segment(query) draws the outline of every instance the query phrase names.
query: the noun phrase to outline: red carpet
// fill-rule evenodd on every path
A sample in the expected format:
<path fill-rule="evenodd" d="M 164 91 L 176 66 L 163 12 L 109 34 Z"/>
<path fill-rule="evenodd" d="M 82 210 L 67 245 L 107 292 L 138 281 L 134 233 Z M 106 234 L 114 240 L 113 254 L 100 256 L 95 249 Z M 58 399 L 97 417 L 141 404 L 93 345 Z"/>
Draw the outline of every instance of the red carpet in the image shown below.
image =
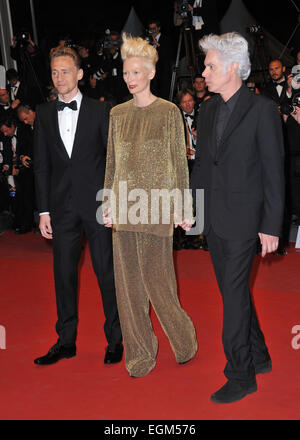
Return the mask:
<path fill-rule="evenodd" d="M 292 348 L 292 328 L 300 323 L 300 254 L 292 250 L 284 257 L 271 256 L 263 261 L 257 256 L 252 280 L 253 295 L 259 317 L 273 361 L 273 373 L 257 376 L 258 391 L 239 402 L 228 405 L 217 405 L 210 402 L 210 395 L 226 382 L 222 372 L 225 362 L 221 342 L 221 302 L 208 253 L 200 250 L 175 252 L 175 257 L 181 303 L 192 319 L 196 327 L 199 349 L 196 358 L 186 365 L 178 365 L 154 314 L 152 323 L 159 340 L 159 350 L 156 368 L 145 378 L 133 379 L 128 376 L 123 363 L 113 366 L 104 366 L 103 361 L 105 344 L 101 304 L 96 282 L 91 266 L 88 250 L 83 253 L 80 274 L 78 353 L 76 357 L 48 367 L 38 367 L 33 364 L 33 359 L 44 354 L 57 339 L 54 327 L 56 315 L 53 285 L 51 244 L 38 235 L 28 234 L 19 237 L 10 232 L 5 232 L 0 238 L 0 278 L 1 286 L 0 309 L 0 325 L 6 329 L 6 349 L 0 349 L 0 420 L 234 420 L 299 420 L 298 404 L 300 393 L 300 350 Z"/>

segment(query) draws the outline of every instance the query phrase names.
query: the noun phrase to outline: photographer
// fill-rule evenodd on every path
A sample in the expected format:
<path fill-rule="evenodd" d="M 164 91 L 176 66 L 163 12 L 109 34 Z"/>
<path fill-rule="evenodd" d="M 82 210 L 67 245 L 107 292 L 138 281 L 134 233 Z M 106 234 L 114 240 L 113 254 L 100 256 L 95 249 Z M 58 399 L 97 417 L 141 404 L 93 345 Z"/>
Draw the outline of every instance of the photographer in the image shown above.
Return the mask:
<path fill-rule="evenodd" d="M 283 117 L 285 122 L 286 142 L 287 180 L 287 197 L 289 214 L 295 218 L 294 223 L 300 226 L 300 93 L 298 92 L 293 98 L 292 104 L 288 107 L 284 105 L 281 109 L 284 114 Z"/>
<path fill-rule="evenodd" d="M 26 94 L 30 99 L 29 103 L 34 109 L 36 105 L 45 101 L 46 92 L 46 88 L 50 81 L 47 71 L 46 63 L 42 52 L 36 44 L 32 40 L 29 32 L 25 31 L 13 37 L 12 44 L 10 50 L 11 58 L 17 62 L 18 70 L 20 76 L 26 85 Z"/>
<path fill-rule="evenodd" d="M 170 88 L 172 71 L 172 65 L 174 52 L 174 48 L 172 40 L 166 35 L 161 31 L 161 25 L 159 20 L 155 18 L 148 19 L 148 27 L 147 32 L 149 37 L 148 38 L 150 44 L 155 47 L 158 53 L 158 61 L 156 67 L 156 74 L 151 84 L 152 89 L 153 93 L 164 99 L 169 99 Z"/>
<path fill-rule="evenodd" d="M 174 4 L 174 26 L 181 26 L 185 21 L 187 25 L 192 25 L 195 31 L 195 38 L 196 42 L 205 35 L 212 33 L 219 33 L 217 6 L 216 0 L 177 0 Z M 198 45 L 194 48 L 198 50 Z"/>
<path fill-rule="evenodd" d="M 128 90 L 125 83 L 123 79 L 123 63 L 121 58 L 120 49 L 121 41 L 120 34 L 116 31 L 111 31 L 109 37 L 107 37 L 106 44 L 105 46 L 107 50 L 108 55 L 109 77 L 109 88 L 111 93 L 115 99 L 118 104 L 124 101 L 128 95 Z"/>
<path fill-rule="evenodd" d="M 0 132 L 4 135 L 3 142 L 3 162 L 2 171 L 7 178 L 11 199 L 12 211 L 15 217 L 15 223 L 14 228 L 16 234 L 24 234 L 32 230 L 33 224 L 34 200 L 34 185 L 32 167 L 29 161 L 28 166 L 22 166 L 22 156 L 28 155 L 31 148 L 32 137 L 29 128 L 17 122 L 13 113 L 9 113 L 0 120 Z"/>

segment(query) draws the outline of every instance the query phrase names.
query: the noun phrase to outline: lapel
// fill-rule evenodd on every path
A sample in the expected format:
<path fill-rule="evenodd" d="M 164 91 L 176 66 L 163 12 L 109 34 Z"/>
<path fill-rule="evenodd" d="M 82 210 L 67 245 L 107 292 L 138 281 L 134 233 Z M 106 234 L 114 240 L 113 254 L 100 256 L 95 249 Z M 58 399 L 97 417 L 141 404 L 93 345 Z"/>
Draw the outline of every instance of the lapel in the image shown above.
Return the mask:
<path fill-rule="evenodd" d="M 87 100 L 85 96 L 83 96 L 82 99 L 79 112 L 74 140 L 71 157 L 72 158 L 77 151 L 79 147 L 82 136 L 85 132 L 86 128 L 89 124 L 88 118 L 88 114 L 87 110 L 88 106 Z M 54 135 L 58 142 L 58 146 L 60 151 L 64 156 L 64 158 L 70 159 L 62 139 L 60 135 L 58 120 L 58 112 L 56 108 L 56 101 L 52 104 L 51 114 L 51 118 L 53 123 L 54 131 Z"/>
<path fill-rule="evenodd" d="M 213 102 L 208 103 L 211 104 L 210 110 L 205 117 L 204 121 L 205 125 L 205 127 L 208 127 L 209 132 L 210 136 L 210 140 L 209 151 L 213 158 L 215 158 L 217 149 L 217 145 L 215 133 L 217 133 L 216 132 L 217 111 L 220 100 L 221 99 L 219 95 L 214 98 Z"/>
<path fill-rule="evenodd" d="M 54 137 L 57 141 L 58 148 L 60 152 L 64 157 L 64 159 L 69 159 L 66 148 L 60 135 L 58 120 L 58 112 L 56 106 L 56 102 L 58 101 L 54 101 L 54 102 L 47 105 L 49 105 L 49 109 L 50 111 L 50 106 L 52 107 L 51 110 L 51 116 L 52 124 L 48 124 L 51 125 L 49 126 L 54 128 L 54 134 L 53 132 Z"/>
<path fill-rule="evenodd" d="M 220 158 L 227 150 L 226 146 L 226 142 L 232 133 L 238 126 L 249 110 L 252 105 L 252 94 L 245 85 L 242 85 L 240 95 L 232 112 L 223 134 L 217 153 L 217 158 Z"/>
<path fill-rule="evenodd" d="M 83 95 L 81 103 L 78 117 L 76 130 L 71 157 L 73 157 L 78 152 L 83 136 L 86 136 L 87 127 L 89 127 L 90 122 L 89 118 L 88 105 L 88 101 L 87 97 Z"/>

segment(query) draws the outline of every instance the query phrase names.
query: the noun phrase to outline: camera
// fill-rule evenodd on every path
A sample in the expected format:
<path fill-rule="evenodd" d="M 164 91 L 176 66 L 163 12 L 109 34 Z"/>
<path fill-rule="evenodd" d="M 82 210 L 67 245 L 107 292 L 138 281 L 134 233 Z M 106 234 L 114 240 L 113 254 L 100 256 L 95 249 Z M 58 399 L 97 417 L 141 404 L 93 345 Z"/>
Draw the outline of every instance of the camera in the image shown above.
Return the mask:
<path fill-rule="evenodd" d="M 30 36 L 29 32 L 25 31 L 21 32 L 17 35 L 17 40 L 20 41 L 27 42 L 29 40 L 29 36 Z"/>
<path fill-rule="evenodd" d="M 96 43 L 96 50 L 97 52 L 101 52 L 104 50 L 108 51 L 113 48 L 114 48 L 118 49 L 121 45 L 121 43 L 120 39 L 116 40 L 113 40 L 111 37 L 111 32 L 108 28 L 105 32 L 104 36 L 99 39 Z"/>
<path fill-rule="evenodd" d="M 180 17 L 184 19 L 189 17 L 190 12 L 189 9 L 189 5 L 188 0 L 177 0 L 178 2 L 178 12 L 180 16 Z"/>
<path fill-rule="evenodd" d="M 27 46 L 28 42 L 29 42 L 30 34 L 27 30 L 22 30 L 16 35 L 17 45 L 22 48 Z"/>
<path fill-rule="evenodd" d="M 298 92 L 298 93 L 294 95 L 292 99 L 292 103 L 286 103 L 282 104 L 280 108 L 282 114 L 289 115 L 292 113 L 296 114 L 296 109 L 297 107 L 300 108 L 300 92 Z"/>

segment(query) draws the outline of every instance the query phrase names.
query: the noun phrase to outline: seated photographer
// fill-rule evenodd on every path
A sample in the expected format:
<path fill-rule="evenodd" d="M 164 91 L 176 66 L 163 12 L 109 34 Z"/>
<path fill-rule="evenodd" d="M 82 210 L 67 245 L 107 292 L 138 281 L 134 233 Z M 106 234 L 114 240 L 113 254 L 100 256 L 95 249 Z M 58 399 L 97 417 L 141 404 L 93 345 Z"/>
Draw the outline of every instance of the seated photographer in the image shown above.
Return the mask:
<path fill-rule="evenodd" d="M 33 224 L 34 202 L 34 184 L 33 173 L 31 164 L 27 160 L 27 166 L 22 165 L 21 156 L 29 156 L 30 152 L 32 139 L 30 129 L 24 125 L 18 123 L 13 113 L 9 113 L 2 118 L 0 122 L 0 132 L 4 135 L 3 144 L 3 165 L 2 169 L 5 174 L 11 198 L 11 206 L 15 219 L 14 229 L 16 234 L 23 234 L 32 230 Z"/>

